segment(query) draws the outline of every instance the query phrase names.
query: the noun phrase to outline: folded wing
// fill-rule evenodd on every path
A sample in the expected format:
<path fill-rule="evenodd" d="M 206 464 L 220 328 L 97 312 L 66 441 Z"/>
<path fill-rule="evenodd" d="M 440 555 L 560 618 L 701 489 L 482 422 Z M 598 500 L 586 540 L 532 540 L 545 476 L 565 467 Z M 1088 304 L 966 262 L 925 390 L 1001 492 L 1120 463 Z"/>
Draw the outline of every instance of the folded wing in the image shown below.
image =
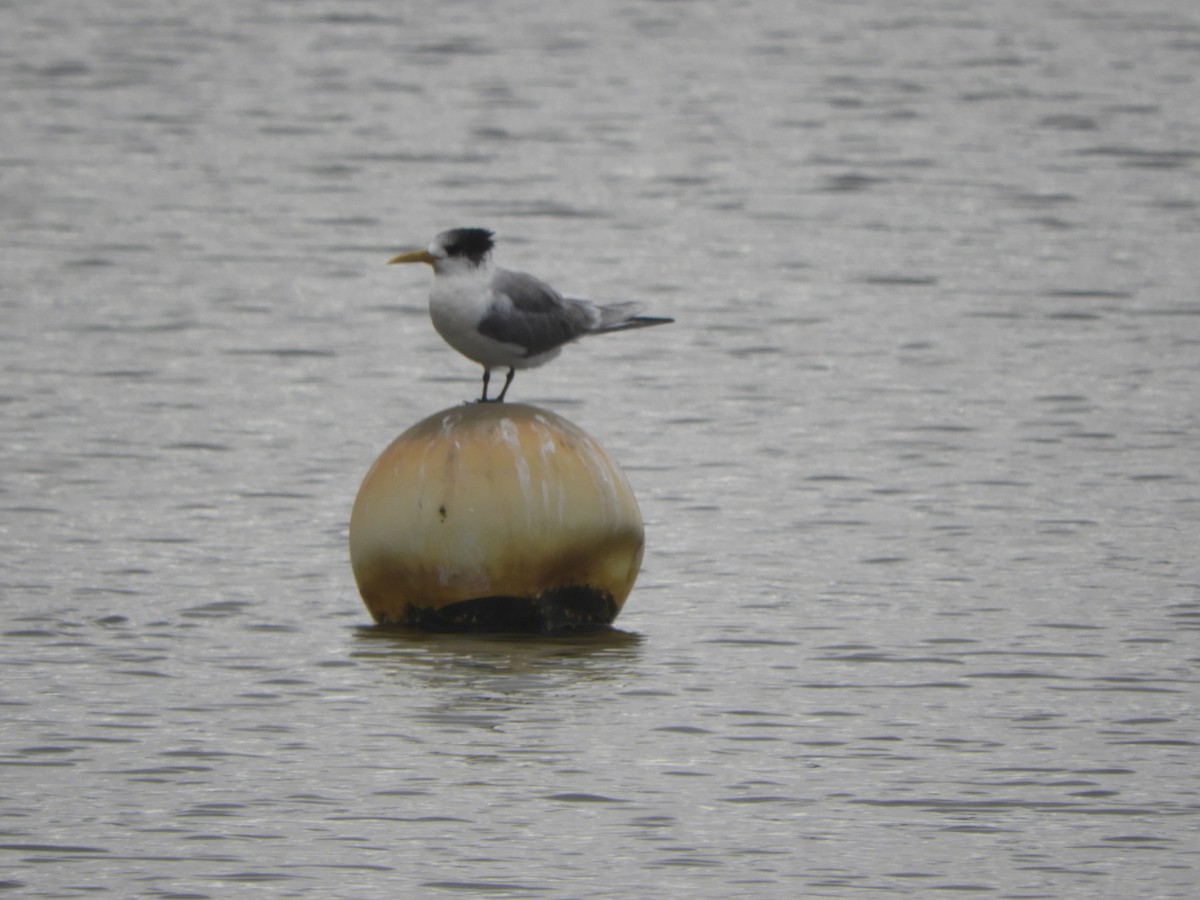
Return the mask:
<path fill-rule="evenodd" d="M 535 356 L 560 346 L 592 330 L 598 317 L 591 304 L 562 297 L 555 289 L 530 274 L 498 269 L 492 282 L 493 300 L 490 310 L 478 326 L 481 333 L 498 341 L 524 348 L 526 356 Z"/>

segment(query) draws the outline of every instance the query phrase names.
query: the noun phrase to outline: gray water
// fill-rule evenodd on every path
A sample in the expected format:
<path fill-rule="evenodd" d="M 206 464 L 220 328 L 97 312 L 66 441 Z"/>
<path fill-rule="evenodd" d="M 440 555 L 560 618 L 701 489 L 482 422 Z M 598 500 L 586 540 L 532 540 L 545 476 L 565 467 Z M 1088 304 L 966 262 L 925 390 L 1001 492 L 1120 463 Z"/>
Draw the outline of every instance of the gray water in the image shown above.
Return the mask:
<path fill-rule="evenodd" d="M 596 2 L 38 2 L 0 7 L 0 423 L 0 885 L 20 896 L 746 898 L 913 896 L 1192 898 L 1200 881 L 1197 697 L 1200 609 L 1200 14 L 1193 0 Z M 577 638 L 451 637 L 378 631 L 357 596 L 346 555 L 348 513 L 361 477 L 392 437 L 428 414 L 476 396 L 479 371 L 440 342 L 425 313 L 428 272 L 385 267 L 389 254 L 457 224 L 495 228 L 500 262 L 597 300 L 641 299 L 676 325 L 581 343 L 548 368 L 518 374 L 510 396 L 557 411 L 593 434 L 627 470 L 647 523 L 642 575 L 612 633 Z"/>

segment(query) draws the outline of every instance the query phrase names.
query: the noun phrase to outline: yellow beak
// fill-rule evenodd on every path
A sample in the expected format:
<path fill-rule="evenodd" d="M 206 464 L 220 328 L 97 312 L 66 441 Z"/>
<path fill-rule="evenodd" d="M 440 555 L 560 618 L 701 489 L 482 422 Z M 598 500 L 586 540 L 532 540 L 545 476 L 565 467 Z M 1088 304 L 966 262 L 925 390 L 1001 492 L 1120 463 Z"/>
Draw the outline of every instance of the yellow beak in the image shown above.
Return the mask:
<path fill-rule="evenodd" d="M 412 263 L 425 263 L 431 265 L 435 262 L 435 258 L 426 250 L 414 250 L 401 253 L 388 260 L 389 265 L 395 264 Z"/>

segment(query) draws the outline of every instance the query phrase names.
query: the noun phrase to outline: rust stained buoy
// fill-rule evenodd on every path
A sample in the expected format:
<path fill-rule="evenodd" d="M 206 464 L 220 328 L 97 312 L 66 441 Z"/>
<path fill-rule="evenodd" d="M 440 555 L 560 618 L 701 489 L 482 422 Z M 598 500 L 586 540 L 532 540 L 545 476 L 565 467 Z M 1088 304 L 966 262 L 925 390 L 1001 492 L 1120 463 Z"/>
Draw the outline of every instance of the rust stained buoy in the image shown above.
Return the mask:
<path fill-rule="evenodd" d="M 628 480 L 596 441 L 578 427 L 546 410 L 519 403 L 475 403 L 438 412 L 405 431 L 379 456 L 362 483 L 351 514 L 349 538 L 352 569 L 363 601 L 377 623 L 462 631 L 554 631 L 607 626 L 618 615 L 638 575 L 644 546 L 643 522 Z"/>

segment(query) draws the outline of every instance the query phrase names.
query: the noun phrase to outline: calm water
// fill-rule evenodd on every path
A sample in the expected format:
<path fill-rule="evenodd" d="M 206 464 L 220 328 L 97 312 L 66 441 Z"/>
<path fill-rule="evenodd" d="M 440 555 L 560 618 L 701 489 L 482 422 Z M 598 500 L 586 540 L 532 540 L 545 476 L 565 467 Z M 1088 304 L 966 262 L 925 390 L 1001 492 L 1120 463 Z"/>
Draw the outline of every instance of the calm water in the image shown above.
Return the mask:
<path fill-rule="evenodd" d="M 1200 880 L 1197 706 L 1200 648 L 1200 14 L 1193 0 L 594 2 L 41 2 L 0 7 L 0 323 L 0 886 L 27 897 L 846 897 L 851 896 L 1194 897 Z M 648 526 L 644 572 L 613 634 L 554 641 L 383 633 L 373 628 L 351 580 L 345 541 L 351 501 L 372 459 L 406 426 L 475 395 L 479 371 L 440 343 L 424 313 L 427 273 L 386 268 L 388 254 L 455 224 L 496 228 L 502 262 L 601 301 L 638 297 L 677 325 L 583 344 L 514 383 L 513 398 L 554 409 L 594 434 L 629 472 Z"/>

